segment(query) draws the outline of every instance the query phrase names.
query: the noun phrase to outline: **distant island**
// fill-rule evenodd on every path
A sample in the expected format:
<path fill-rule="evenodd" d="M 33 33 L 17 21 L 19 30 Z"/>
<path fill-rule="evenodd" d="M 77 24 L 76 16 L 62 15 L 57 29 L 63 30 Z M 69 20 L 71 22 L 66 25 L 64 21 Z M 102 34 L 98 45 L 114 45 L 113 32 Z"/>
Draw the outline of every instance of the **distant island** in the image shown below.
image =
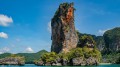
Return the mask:
<path fill-rule="evenodd" d="M 14 54 L 8 53 L 0 54 L 0 65 L 19 65 L 30 64 L 34 64 L 40 66 L 69 66 L 67 65 L 72 66 L 91 65 L 98 65 L 101 63 L 105 63 L 120 64 L 120 27 L 117 27 L 106 31 L 103 35 L 104 36 L 98 36 L 90 34 L 82 33 L 81 33 L 75 29 L 74 22 L 74 11 L 76 10 L 74 7 L 74 3 L 62 3 L 57 10 L 51 21 L 52 33 L 51 37 L 52 43 L 51 48 L 51 52 L 45 51 L 47 50 L 42 50 L 36 53 L 22 53 Z"/>
<path fill-rule="evenodd" d="M 2 63 L 4 60 L 3 59 L 9 59 L 9 58 L 12 58 L 15 59 L 15 58 L 23 58 L 23 59 L 20 59 L 20 61 L 24 61 L 22 63 L 23 66 L 24 64 L 34 64 L 35 60 L 38 60 L 41 56 L 42 55 L 48 52 L 46 50 L 42 50 L 36 53 L 17 53 L 18 54 L 4 53 L 4 54 L 0 54 L 0 65 L 9 65 L 9 63 L 8 64 L 4 64 Z M 17 63 L 12 65 L 21 65 L 21 64 L 17 64 Z M 10 62 L 15 60 L 9 60 Z M 8 62 L 8 61 L 5 61 Z M 19 60 L 19 59 L 18 60 Z"/>

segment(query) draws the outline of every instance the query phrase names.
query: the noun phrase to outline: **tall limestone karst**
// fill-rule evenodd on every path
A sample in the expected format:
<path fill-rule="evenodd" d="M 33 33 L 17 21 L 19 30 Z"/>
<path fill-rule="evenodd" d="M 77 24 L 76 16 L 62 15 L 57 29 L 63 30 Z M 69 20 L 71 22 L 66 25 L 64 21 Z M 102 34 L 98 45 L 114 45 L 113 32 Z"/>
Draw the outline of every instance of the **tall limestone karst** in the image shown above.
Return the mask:
<path fill-rule="evenodd" d="M 116 28 L 111 29 L 105 32 L 103 36 L 104 36 L 105 44 L 107 50 L 110 51 L 115 52 L 116 51 L 120 51 L 120 27 L 116 27 Z"/>
<path fill-rule="evenodd" d="M 75 5 L 72 3 L 63 3 L 61 4 L 60 5 L 51 21 L 52 33 L 52 37 L 51 35 L 52 42 L 51 51 L 53 51 L 57 53 L 64 52 L 69 52 L 70 49 L 75 48 L 76 48 L 78 42 L 78 38 L 77 34 L 75 30 L 74 21 L 74 10 L 75 10 L 73 6 Z"/>

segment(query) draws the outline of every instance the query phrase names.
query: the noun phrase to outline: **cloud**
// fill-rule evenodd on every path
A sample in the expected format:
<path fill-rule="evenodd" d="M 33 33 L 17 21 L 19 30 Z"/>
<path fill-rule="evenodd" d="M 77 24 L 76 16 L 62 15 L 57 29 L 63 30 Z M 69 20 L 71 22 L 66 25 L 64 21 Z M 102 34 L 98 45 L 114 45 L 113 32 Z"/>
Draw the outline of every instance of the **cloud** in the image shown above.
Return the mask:
<path fill-rule="evenodd" d="M 9 24 L 13 22 L 12 18 L 2 14 L 0 14 L 0 26 L 9 26 Z"/>
<path fill-rule="evenodd" d="M 0 49 L 0 54 L 5 53 L 10 51 L 10 48 L 6 47 Z"/>
<path fill-rule="evenodd" d="M 0 38 L 8 38 L 8 35 L 6 33 L 2 32 L 0 32 Z"/>
<path fill-rule="evenodd" d="M 33 53 L 34 51 L 31 47 L 27 47 L 24 52 L 29 53 Z"/>
<path fill-rule="evenodd" d="M 102 35 L 108 30 L 110 29 L 106 29 L 104 30 L 98 30 L 98 35 Z"/>
<path fill-rule="evenodd" d="M 51 20 L 48 24 L 48 26 L 47 30 L 51 33 Z"/>
<path fill-rule="evenodd" d="M 0 52 L 0 54 L 3 54 L 3 52 Z"/>

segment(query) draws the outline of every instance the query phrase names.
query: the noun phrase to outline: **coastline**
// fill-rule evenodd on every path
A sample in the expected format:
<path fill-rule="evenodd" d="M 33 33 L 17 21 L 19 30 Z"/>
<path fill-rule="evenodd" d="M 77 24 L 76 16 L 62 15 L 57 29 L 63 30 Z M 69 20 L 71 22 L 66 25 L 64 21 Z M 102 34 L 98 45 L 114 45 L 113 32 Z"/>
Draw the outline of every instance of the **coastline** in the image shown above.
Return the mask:
<path fill-rule="evenodd" d="M 108 63 L 100 63 L 100 64 L 96 66 L 94 65 L 82 66 L 76 66 L 79 67 L 100 67 L 98 66 L 103 67 L 119 67 L 120 65 L 120 64 L 116 64 Z M 22 66 L 16 65 L 0 65 L 0 67 L 4 67 L 2 66 L 7 67 L 39 67 L 37 65 L 33 64 L 26 64 Z M 58 67 L 56 66 L 42 66 L 43 67 Z M 76 67 L 74 66 L 60 66 L 63 67 Z M 41 67 L 41 66 L 40 66 L 40 67 Z"/>
<path fill-rule="evenodd" d="M 110 65 L 114 63 L 112 63 L 99 63 L 99 65 Z"/>

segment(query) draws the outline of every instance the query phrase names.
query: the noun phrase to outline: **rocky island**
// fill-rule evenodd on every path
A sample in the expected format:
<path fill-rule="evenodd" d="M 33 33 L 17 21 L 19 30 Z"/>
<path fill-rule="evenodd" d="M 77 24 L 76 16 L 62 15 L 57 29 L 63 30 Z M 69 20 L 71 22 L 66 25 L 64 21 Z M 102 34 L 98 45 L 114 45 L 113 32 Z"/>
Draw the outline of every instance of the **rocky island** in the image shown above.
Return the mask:
<path fill-rule="evenodd" d="M 24 65 L 25 64 L 24 57 L 15 56 L 17 57 L 13 56 L 15 57 L 12 56 L 11 57 L 7 57 L 0 59 L 0 65 Z"/>
<path fill-rule="evenodd" d="M 73 66 L 90 65 L 98 65 L 100 61 L 101 57 L 101 54 L 99 50 L 95 47 L 96 45 L 96 44 L 94 40 L 91 36 L 80 36 L 78 35 L 74 25 L 74 9 L 75 11 L 74 4 L 72 3 L 64 3 L 60 4 L 60 5 L 51 21 L 52 32 L 52 36 L 51 37 L 52 41 L 51 52 L 47 53 L 46 53 L 43 55 L 41 57 L 38 61 L 35 62 L 36 65 L 44 65 L 48 66 L 52 65 L 61 66 L 61 65 L 65 66 L 69 65 Z"/>

